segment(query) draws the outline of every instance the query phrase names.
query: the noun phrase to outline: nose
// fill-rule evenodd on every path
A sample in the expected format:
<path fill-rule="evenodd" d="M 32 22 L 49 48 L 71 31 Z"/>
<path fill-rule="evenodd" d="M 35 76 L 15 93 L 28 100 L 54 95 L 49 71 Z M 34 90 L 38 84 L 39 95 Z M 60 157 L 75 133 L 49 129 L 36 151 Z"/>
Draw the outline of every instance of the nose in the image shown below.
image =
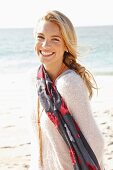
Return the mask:
<path fill-rule="evenodd" d="M 50 41 L 46 39 L 45 39 L 42 44 L 42 47 L 45 48 L 49 48 L 51 45 Z"/>

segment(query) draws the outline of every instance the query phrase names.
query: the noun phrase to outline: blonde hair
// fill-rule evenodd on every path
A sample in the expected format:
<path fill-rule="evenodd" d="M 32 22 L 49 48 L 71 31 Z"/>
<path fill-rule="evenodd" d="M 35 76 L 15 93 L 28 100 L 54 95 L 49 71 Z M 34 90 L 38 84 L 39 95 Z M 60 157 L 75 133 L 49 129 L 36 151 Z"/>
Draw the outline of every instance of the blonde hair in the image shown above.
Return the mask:
<path fill-rule="evenodd" d="M 89 94 L 89 98 L 91 98 L 93 94 L 93 88 L 96 89 L 97 87 L 97 85 L 92 75 L 86 68 L 79 63 L 77 61 L 78 54 L 77 49 L 77 37 L 75 31 L 75 29 L 72 23 L 67 16 L 60 12 L 55 10 L 51 11 L 48 11 L 43 17 L 39 19 L 37 24 L 42 20 L 50 21 L 51 22 L 55 23 L 59 26 L 61 33 L 63 39 L 67 50 L 68 51 L 64 52 L 64 59 L 63 61 L 68 68 L 75 70 L 76 73 L 79 74 L 85 83 L 87 87 Z M 38 25 L 37 25 L 35 30 L 34 33 L 35 37 L 36 36 L 37 30 Z M 96 87 L 94 87 L 93 83 L 94 85 L 95 83 Z"/>

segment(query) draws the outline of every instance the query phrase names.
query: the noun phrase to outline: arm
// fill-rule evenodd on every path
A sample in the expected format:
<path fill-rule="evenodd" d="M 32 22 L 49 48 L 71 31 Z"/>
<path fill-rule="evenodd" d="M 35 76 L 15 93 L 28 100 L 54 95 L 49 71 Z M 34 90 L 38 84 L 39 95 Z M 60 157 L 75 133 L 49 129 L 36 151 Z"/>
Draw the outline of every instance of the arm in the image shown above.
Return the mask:
<path fill-rule="evenodd" d="M 100 164 L 101 164 L 102 160 L 104 144 L 103 143 L 103 139 L 98 127 L 93 117 L 89 101 L 86 88 L 80 76 L 73 72 L 70 73 L 62 76 L 56 81 L 57 88 L 59 92 L 64 99 L 67 105 L 70 112 L 73 116 L 77 122 L 86 139 L 94 152 Z"/>

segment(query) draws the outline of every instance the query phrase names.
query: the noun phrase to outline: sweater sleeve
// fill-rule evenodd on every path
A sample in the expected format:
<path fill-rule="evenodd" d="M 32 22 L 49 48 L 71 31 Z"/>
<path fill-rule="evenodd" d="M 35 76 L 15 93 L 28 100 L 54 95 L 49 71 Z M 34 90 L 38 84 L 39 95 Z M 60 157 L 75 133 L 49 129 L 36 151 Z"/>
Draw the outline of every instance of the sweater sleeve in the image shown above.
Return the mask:
<path fill-rule="evenodd" d="M 56 85 L 59 92 L 64 99 L 70 112 L 74 118 L 77 122 L 81 130 L 85 137 L 95 154 L 98 160 L 100 165 L 102 164 L 104 145 L 103 138 L 101 133 L 96 123 L 92 113 L 90 105 L 86 87 L 81 77 L 74 72 L 70 72 L 70 73 L 63 75 L 56 81 Z"/>

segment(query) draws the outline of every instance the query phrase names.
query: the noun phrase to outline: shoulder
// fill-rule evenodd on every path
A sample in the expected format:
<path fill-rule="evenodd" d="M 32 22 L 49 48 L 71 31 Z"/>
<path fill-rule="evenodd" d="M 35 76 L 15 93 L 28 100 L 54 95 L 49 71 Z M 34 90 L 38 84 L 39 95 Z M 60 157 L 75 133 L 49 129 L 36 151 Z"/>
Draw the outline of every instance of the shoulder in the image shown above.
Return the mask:
<path fill-rule="evenodd" d="M 59 88 L 71 89 L 69 88 L 74 89 L 78 89 L 79 87 L 79 89 L 83 88 L 81 89 L 85 88 L 86 90 L 86 88 L 85 84 L 83 80 L 80 76 L 81 75 L 78 75 L 75 71 L 71 70 L 69 70 L 65 71 L 61 76 L 60 75 L 56 81 L 56 86 Z"/>
<path fill-rule="evenodd" d="M 36 82 L 37 74 L 38 70 L 40 66 L 40 65 L 37 66 L 29 70 L 27 73 L 28 76 L 30 81 L 33 83 L 34 82 Z"/>
<path fill-rule="evenodd" d="M 37 90 L 36 86 L 37 82 L 37 74 L 39 66 L 36 67 L 31 69 L 27 72 L 28 81 L 27 86 L 29 90 L 29 95 L 31 96 L 35 96 L 33 95 L 37 94 Z"/>

